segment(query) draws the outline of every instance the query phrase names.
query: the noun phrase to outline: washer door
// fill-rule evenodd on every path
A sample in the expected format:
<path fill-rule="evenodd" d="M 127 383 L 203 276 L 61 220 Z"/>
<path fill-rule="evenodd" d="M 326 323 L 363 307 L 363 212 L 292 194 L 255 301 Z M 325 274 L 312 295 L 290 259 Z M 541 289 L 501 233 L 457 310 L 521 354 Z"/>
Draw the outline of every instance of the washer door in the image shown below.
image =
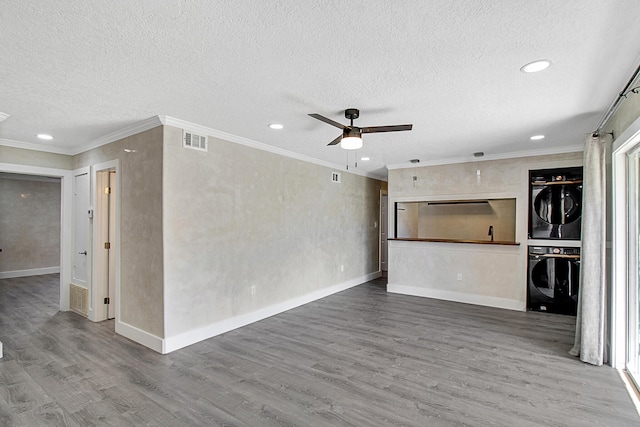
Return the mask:
<path fill-rule="evenodd" d="M 531 272 L 531 282 L 535 288 L 537 290 L 548 298 L 560 301 L 566 298 L 570 298 L 578 293 L 579 274 L 579 265 L 576 260 L 563 258 L 550 258 L 542 258 L 533 268 Z"/>
<path fill-rule="evenodd" d="M 581 217 L 581 208 L 582 194 L 579 186 L 573 185 L 550 185 L 541 190 L 534 200 L 534 210 L 537 216 L 543 221 L 552 225 L 562 225 L 569 224 L 577 220 Z"/>

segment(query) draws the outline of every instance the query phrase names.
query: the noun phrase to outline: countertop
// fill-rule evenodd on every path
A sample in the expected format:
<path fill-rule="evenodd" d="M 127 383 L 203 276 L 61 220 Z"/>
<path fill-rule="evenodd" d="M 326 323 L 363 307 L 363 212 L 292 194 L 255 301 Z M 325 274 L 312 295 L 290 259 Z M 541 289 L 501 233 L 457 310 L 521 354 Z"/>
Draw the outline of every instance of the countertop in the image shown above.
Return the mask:
<path fill-rule="evenodd" d="M 513 246 L 518 246 L 521 244 L 519 242 L 509 241 L 501 241 L 479 240 L 450 239 L 419 238 L 390 238 L 386 240 L 393 241 L 405 241 L 428 242 L 434 242 L 455 243 L 478 244 L 494 245 Z"/>

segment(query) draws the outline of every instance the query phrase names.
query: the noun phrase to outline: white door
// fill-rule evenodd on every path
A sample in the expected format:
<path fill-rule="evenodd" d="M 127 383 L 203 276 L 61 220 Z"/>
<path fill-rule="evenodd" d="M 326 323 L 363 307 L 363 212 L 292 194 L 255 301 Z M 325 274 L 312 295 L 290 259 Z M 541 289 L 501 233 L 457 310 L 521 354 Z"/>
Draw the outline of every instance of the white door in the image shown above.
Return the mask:
<path fill-rule="evenodd" d="M 74 262 L 72 276 L 72 280 L 74 284 L 80 285 L 88 288 L 88 259 L 89 237 L 89 219 L 88 215 L 90 194 L 89 176 L 88 172 L 74 172 L 73 191 L 74 217 Z"/>
<path fill-rule="evenodd" d="M 388 235 L 388 195 L 382 195 L 381 202 L 381 270 L 383 273 L 387 271 L 387 267 L 388 249 L 387 243 Z"/>

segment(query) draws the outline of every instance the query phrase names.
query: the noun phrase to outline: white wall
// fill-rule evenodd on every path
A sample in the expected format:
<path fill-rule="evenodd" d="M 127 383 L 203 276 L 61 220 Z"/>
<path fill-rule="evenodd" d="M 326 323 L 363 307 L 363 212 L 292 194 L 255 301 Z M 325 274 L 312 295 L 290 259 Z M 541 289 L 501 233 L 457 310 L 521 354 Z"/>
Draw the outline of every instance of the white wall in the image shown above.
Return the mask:
<path fill-rule="evenodd" d="M 393 231 L 394 202 L 432 200 L 462 200 L 482 198 L 516 198 L 516 230 L 515 239 L 520 246 L 479 245 L 456 243 L 439 243 L 390 241 L 389 246 L 388 291 L 393 292 L 458 301 L 517 310 L 526 310 L 528 224 L 529 170 L 582 165 L 582 152 L 556 155 L 530 157 L 480 162 L 482 180 L 479 186 L 476 181 L 477 162 L 392 170 L 389 171 L 390 233 Z M 418 178 L 414 186 L 413 175 Z M 462 280 L 457 279 L 462 273 Z"/>

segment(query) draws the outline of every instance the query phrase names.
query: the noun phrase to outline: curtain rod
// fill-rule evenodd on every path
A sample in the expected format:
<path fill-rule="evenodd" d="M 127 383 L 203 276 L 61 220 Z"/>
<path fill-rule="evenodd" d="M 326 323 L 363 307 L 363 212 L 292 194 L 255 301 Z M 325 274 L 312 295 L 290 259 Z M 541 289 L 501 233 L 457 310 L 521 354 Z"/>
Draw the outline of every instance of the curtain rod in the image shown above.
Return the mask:
<path fill-rule="evenodd" d="M 640 74 L 640 64 L 623 89 L 618 95 L 604 115 L 593 133 L 594 137 L 598 135 L 602 128 L 614 113 L 619 105 L 622 99 L 626 97 L 630 91 L 629 89 L 633 83 L 638 77 Z M 630 89 L 636 93 L 635 90 L 639 88 Z"/>

